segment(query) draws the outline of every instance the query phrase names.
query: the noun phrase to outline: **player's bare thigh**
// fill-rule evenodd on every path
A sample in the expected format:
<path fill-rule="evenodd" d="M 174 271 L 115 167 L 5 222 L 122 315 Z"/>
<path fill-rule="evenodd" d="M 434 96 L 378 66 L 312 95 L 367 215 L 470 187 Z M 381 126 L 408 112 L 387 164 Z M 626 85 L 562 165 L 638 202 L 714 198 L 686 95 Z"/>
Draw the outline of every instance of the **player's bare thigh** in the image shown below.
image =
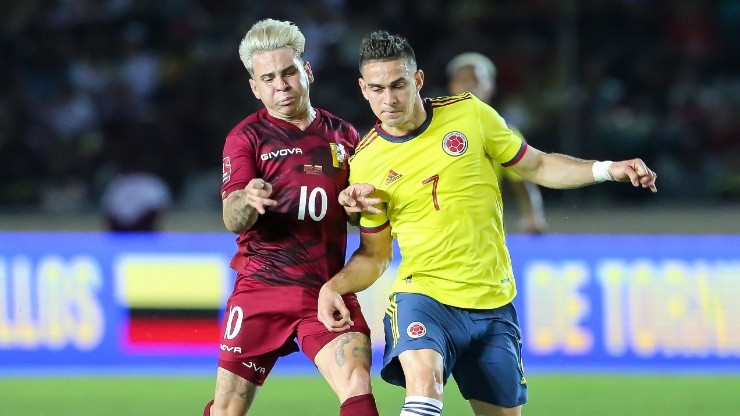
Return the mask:
<path fill-rule="evenodd" d="M 506 408 L 483 402 L 476 400 L 468 400 L 476 416 L 521 416 L 522 405 L 516 407 L 510 408 Z"/>
<path fill-rule="evenodd" d="M 242 416 L 246 414 L 254 399 L 259 388 L 260 387 L 240 376 L 220 367 L 217 370 L 215 394 L 214 399 L 214 403 L 211 409 L 211 416 Z"/>
<path fill-rule="evenodd" d="M 317 367 L 342 402 L 351 397 L 371 393 L 370 376 L 371 354 L 370 340 L 367 335 L 357 332 L 350 332 L 342 334 L 326 344 L 316 355 L 314 361 Z"/>

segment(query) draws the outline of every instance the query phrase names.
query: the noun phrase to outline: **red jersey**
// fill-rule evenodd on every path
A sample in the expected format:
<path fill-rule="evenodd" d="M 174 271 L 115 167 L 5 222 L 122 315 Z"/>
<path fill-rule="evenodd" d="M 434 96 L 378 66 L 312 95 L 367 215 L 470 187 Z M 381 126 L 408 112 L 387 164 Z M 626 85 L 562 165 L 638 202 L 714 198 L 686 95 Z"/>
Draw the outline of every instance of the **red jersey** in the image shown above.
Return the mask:
<path fill-rule="evenodd" d="M 277 206 L 267 208 L 251 228 L 237 237 L 238 252 L 232 258 L 231 267 L 241 274 L 271 285 L 294 285 L 317 289 L 344 266 L 347 234 L 346 213 L 338 202 L 338 193 L 348 185 L 348 157 L 352 155 L 359 140 L 358 132 L 351 124 L 324 110 L 316 109 L 316 118 L 305 131 L 285 121 L 271 116 L 263 109 L 252 114 L 236 126 L 228 135 L 224 144 L 222 199 L 235 190 L 243 189 L 252 178 L 261 178 L 272 184 L 273 192 L 270 198 L 277 201 Z"/>

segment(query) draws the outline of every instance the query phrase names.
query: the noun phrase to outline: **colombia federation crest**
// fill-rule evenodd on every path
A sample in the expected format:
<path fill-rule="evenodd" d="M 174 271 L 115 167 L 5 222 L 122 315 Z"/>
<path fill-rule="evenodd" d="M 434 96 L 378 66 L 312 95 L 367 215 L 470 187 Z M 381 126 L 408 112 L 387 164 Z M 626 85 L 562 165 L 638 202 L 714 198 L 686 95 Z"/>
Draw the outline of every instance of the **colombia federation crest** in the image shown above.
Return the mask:
<path fill-rule="evenodd" d="M 445 135 L 442 141 L 442 147 L 446 154 L 455 157 L 463 155 L 467 149 L 468 145 L 468 141 L 464 134 L 454 131 Z"/>

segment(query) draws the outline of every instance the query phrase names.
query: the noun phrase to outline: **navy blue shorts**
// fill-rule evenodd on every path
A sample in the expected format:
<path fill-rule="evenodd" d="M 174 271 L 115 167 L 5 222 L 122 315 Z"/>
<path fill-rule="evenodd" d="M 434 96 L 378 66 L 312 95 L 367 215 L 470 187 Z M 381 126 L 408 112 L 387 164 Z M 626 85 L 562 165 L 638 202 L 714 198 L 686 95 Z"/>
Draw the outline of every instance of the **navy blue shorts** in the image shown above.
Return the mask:
<path fill-rule="evenodd" d="M 444 383 L 452 375 L 457 383 L 463 397 L 468 400 L 472 399 L 504 407 L 513 407 L 527 403 L 527 389 L 521 354 L 521 336 L 516 311 L 512 303 L 493 310 L 481 310 L 465 309 L 444 305 L 430 297 L 420 294 L 398 293 L 391 296 L 390 305 L 384 318 L 385 336 L 386 342 L 381 377 L 391 384 L 405 386 L 405 380 L 398 355 L 405 350 L 434 349 L 444 357 Z"/>

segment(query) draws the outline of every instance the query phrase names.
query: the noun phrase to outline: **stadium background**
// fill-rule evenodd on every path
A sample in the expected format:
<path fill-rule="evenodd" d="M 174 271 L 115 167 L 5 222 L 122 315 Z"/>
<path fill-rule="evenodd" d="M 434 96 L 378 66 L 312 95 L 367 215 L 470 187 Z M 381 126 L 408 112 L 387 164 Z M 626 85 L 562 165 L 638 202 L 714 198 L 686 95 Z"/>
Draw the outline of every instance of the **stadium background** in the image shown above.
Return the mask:
<path fill-rule="evenodd" d="M 166 180 L 174 201 L 160 227 L 183 245 L 186 231 L 216 236 L 226 253 L 234 242 L 221 226 L 218 163 L 225 132 L 259 105 L 249 90 L 235 47 L 247 28 L 260 17 L 293 19 L 307 35 L 307 57 L 317 74 L 311 101 L 355 123 L 362 132 L 374 121 L 356 86 L 358 41 L 368 30 L 383 28 L 409 36 L 426 77 L 425 96 L 444 95 L 446 61 L 459 52 L 474 50 L 488 54 L 499 66 L 498 93 L 494 106 L 538 148 L 600 159 L 640 156 L 659 172 L 658 195 L 613 184 L 573 191 L 543 191 L 549 228 L 554 238 L 592 234 L 602 235 L 600 257 L 622 248 L 609 247 L 609 234 L 635 235 L 643 257 L 662 256 L 692 263 L 714 255 L 694 255 L 684 246 L 671 255 L 657 235 L 688 236 L 725 235 L 720 258 L 737 265 L 740 228 L 740 50 L 740 2 L 731 0 L 463 1 L 326 0 L 222 1 L 67 0 L 63 1 L 4 1 L 0 7 L 0 73 L 4 81 L 0 85 L 0 230 L 20 232 L 0 235 L 4 308 L 10 308 L 10 284 L 18 279 L 10 267 L 19 256 L 34 259 L 85 248 L 85 241 L 98 241 L 104 228 L 99 201 L 107 183 L 121 172 L 148 171 Z M 0 414 L 118 414 L 197 414 L 213 389 L 206 354 L 194 369 L 178 359 L 153 369 L 122 356 L 116 369 L 96 367 L 98 358 L 73 352 L 74 348 L 23 347 L 7 342 L 8 326 L 0 330 Z M 628 369 L 588 357 L 578 366 L 564 359 L 561 372 L 545 367 L 531 369 L 532 399 L 527 414 L 736 414 L 740 384 L 737 344 L 727 357 L 709 349 L 692 364 L 673 362 Z M 279 380 L 258 399 L 256 415 L 325 415 L 336 405 L 318 377 L 294 379 L 288 373 L 312 371 L 299 358 L 280 371 Z M 315 389 L 327 402 L 312 410 L 313 398 L 299 396 L 295 410 L 287 407 L 296 391 Z M 507 203 L 507 226 L 514 239 L 520 238 L 513 203 Z M 395 410 L 400 399 L 396 390 L 382 390 L 382 403 Z M 162 249 L 151 236 L 139 242 L 150 254 Z M 584 250 L 575 249 L 562 258 L 588 260 Z M 567 408 L 564 403 L 588 403 L 591 395 L 595 407 Z M 730 339 L 737 339 L 737 326 L 728 325 Z M 724 288 L 737 297 L 737 284 Z M 453 399 L 445 414 L 456 414 Z M 740 278 L 735 265 L 729 281 Z M 68 359 L 75 365 L 50 365 Z M 733 308 L 726 321 L 740 314 Z M 28 237 L 33 249 L 21 244 Z"/>

